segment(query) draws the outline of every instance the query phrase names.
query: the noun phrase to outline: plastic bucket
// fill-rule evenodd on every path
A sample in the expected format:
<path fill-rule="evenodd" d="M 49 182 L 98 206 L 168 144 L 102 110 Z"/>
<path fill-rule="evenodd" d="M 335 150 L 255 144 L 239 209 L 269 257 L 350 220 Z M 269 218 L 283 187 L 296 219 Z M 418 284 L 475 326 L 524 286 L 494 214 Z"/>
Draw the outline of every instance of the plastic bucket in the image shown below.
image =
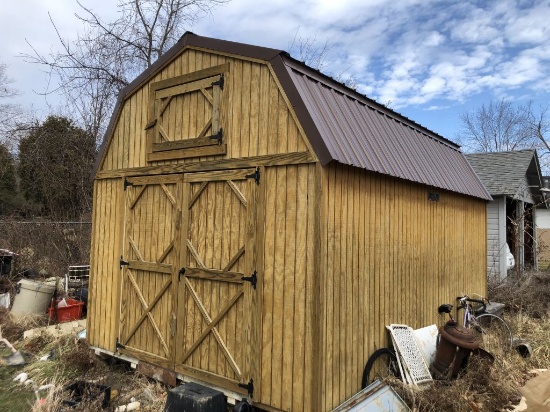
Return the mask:
<path fill-rule="evenodd" d="M 14 301 L 11 311 L 14 314 L 22 314 L 26 313 L 35 314 L 45 314 L 47 310 L 56 287 L 55 285 L 24 279 L 18 282 L 20 292 L 15 294 Z"/>
<path fill-rule="evenodd" d="M 8 293 L 4 293 L 0 294 L 0 308 L 4 308 L 9 309 L 10 305 L 10 294 Z"/>

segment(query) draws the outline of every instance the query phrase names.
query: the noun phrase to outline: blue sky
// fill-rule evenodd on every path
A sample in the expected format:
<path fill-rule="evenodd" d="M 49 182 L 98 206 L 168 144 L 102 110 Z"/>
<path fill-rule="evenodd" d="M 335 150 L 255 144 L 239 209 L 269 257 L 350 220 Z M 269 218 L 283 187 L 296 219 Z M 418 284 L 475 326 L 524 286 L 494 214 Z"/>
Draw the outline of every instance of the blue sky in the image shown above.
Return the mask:
<path fill-rule="evenodd" d="M 272 0 L 234 0 L 217 8 L 194 26 L 181 28 L 202 35 L 281 49 L 289 51 L 295 37 L 315 39 L 320 46 L 326 42 L 330 47 L 323 70 L 335 76 L 353 77 L 358 91 L 382 103 L 390 102 L 390 107 L 415 121 L 454 141 L 460 125 L 460 114 L 495 99 L 512 99 L 520 104 L 532 100 L 537 105 L 548 106 L 550 87 L 550 1 L 520 1 L 512 0 L 478 1 L 392 0 L 322 0 L 318 1 Z M 26 106 L 31 106 L 44 116 L 48 111 L 47 104 L 58 105 L 55 96 L 45 98 L 36 94 L 55 83 L 40 67 L 27 63 L 18 54 L 31 52 L 26 40 L 43 53 L 58 47 L 55 33 L 49 21 L 48 11 L 56 22 L 62 36 L 67 39 L 73 38 L 82 27 L 73 14 L 79 10 L 75 0 L 20 0 L 16 7 L 10 1 L 0 4 L 1 27 L 0 62 L 8 65 L 8 75 L 15 81 L 13 85 L 22 92 L 17 101 Z M 115 0 L 81 0 L 108 20 L 116 14 Z"/>

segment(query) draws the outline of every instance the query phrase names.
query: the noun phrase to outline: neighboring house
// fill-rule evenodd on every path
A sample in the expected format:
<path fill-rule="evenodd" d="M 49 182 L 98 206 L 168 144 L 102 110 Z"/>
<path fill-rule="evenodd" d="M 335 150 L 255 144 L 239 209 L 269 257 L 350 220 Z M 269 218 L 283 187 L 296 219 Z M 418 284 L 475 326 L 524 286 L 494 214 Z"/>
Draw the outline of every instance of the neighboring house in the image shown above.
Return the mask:
<path fill-rule="evenodd" d="M 282 51 L 186 34 L 161 58 L 121 92 L 102 145 L 94 182 L 94 206 L 87 338 L 94 349 L 124 357 L 169 380 L 192 379 L 221 389 L 232 398 L 247 396 L 261 408 L 271 411 L 329 411 L 360 390 L 364 365 L 373 350 L 390 345 L 386 325 L 397 322 L 417 328 L 439 322 L 437 307 L 464 292 L 485 294 L 486 204 L 491 198 L 457 145 L 294 59 Z"/>
<path fill-rule="evenodd" d="M 513 255 L 515 262 L 515 269 L 513 273 L 520 274 L 526 269 L 537 268 L 537 247 L 534 225 L 537 205 L 542 202 L 542 192 L 543 182 L 538 157 L 535 150 L 521 150 L 519 151 L 467 154 L 466 157 L 494 199 L 487 206 L 487 270 L 490 280 L 502 281 L 506 279 L 508 272 L 508 263 L 507 254 L 508 248 Z"/>
<path fill-rule="evenodd" d="M 535 222 L 538 246 L 538 255 L 539 269 L 548 269 L 550 266 L 550 210 L 548 206 L 550 203 L 550 176 L 543 176 L 543 189 L 541 189 L 546 200 L 545 202 L 538 204 L 535 217 Z"/>

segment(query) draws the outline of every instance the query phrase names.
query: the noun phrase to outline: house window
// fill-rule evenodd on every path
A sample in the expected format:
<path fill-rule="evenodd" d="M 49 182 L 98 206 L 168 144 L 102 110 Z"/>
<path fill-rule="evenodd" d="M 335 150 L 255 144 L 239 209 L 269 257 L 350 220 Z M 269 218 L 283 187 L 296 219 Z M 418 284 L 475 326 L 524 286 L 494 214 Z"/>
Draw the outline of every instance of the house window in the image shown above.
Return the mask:
<path fill-rule="evenodd" d="M 217 155 L 226 153 L 227 147 L 224 141 L 223 130 L 220 124 L 221 105 L 225 79 L 224 74 L 229 70 L 229 65 L 225 64 L 150 84 L 149 116 L 150 120 L 146 126 L 148 143 L 148 161 L 158 161 L 183 158 Z"/>

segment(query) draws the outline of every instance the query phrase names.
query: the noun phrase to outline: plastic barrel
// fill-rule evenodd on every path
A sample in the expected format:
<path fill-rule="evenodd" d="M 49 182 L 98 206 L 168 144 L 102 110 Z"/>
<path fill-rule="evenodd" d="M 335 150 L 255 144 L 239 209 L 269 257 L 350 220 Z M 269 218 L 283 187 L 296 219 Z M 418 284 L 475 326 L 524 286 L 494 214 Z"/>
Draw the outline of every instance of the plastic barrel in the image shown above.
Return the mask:
<path fill-rule="evenodd" d="M 20 292 L 15 294 L 14 301 L 11 311 L 14 314 L 45 314 L 51 301 L 51 299 L 55 290 L 55 285 L 25 279 L 21 279 L 18 283 Z"/>

